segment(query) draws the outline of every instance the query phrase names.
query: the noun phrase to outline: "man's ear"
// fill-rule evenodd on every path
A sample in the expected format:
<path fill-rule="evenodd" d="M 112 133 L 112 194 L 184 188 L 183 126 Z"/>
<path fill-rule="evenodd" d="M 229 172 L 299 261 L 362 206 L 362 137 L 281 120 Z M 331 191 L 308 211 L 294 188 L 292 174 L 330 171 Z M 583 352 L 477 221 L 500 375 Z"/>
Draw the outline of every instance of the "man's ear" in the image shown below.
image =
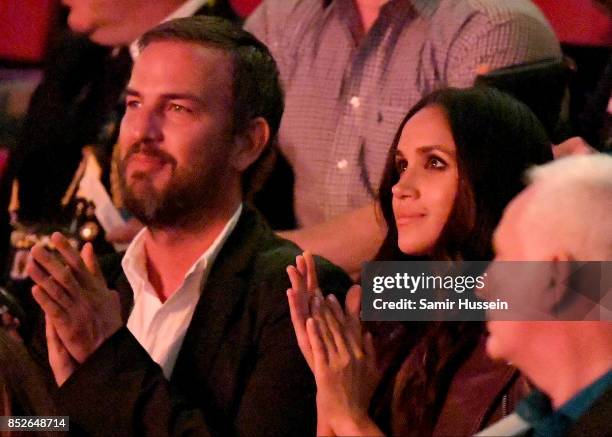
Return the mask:
<path fill-rule="evenodd" d="M 529 274 L 530 282 L 519 282 L 521 288 L 526 286 L 528 289 L 517 289 L 515 292 L 519 295 L 525 295 L 530 303 L 536 310 L 536 314 L 543 320 L 553 320 L 557 318 L 558 307 L 563 300 L 567 289 L 568 264 L 564 258 L 557 255 L 543 256 L 540 261 L 525 261 L 520 263 L 521 268 L 526 268 Z"/>
<path fill-rule="evenodd" d="M 268 122 L 262 117 L 258 117 L 249 121 L 247 128 L 242 132 L 235 135 L 235 146 L 231 158 L 231 162 L 233 166 L 237 171 L 241 172 L 245 171 L 248 167 L 256 161 L 265 149 L 270 139 L 270 128 Z"/>
<path fill-rule="evenodd" d="M 560 317 L 563 304 L 565 303 L 569 293 L 570 293 L 569 279 L 571 272 L 571 257 L 565 253 L 561 253 L 554 256 L 550 263 L 551 273 L 549 311 L 556 316 Z"/>

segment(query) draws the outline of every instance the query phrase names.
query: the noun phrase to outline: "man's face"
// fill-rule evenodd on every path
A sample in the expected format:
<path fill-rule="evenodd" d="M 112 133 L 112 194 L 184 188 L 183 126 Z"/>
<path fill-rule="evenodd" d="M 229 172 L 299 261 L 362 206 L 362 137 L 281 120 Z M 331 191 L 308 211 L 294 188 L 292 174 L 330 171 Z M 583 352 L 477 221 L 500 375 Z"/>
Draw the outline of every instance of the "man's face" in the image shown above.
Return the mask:
<path fill-rule="evenodd" d="M 494 234 L 494 246 L 496 254 L 495 261 L 532 261 L 543 260 L 540 253 L 530 239 L 534 236 L 524 221 L 524 212 L 527 204 L 532 196 L 533 187 L 529 187 L 515 198 L 507 207 L 499 224 Z M 494 358 L 501 358 L 511 361 L 521 360 L 518 355 L 523 348 L 525 339 L 530 337 L 538 326 L 538 322 L 522 321 L 488 321 L 487 326 L 489 333 L 487 344 L 487 353 Z M 533 278 L 515 278 L 507 279 L 512 282 L 511 287 L 514 291 L 517 287 L 517 281 L 525 280 L 529 283 Z M 528 286 L 535 286 L 531 282 Z"/>
<path fill-rule="evenodd" d="M 219 204 L 223 189 L 240 176 L 230 163 L 233 144 L 232 123 L 232 59 L 220 50 L 183 42 L 153 42 L 143 50 L 135 64 L 127 87 L 126 112 L 121 124 L 119 140 L 121 153 L 120 174 L 127 207 L 146 225 L 161 227 L 181 223 Z"/>
<path fill-rule="evenodd" d="M 76 32 L 87 34 L 92 41 L 104 45 L 127 45 L 139 37 L 141 32 L 145 30 L 141 28 L 140 23 L 147 14 L 147 3 L 150 7 L 150 0 L 62 0 L 69 9 L 68 23 L 71 29 Z"/>

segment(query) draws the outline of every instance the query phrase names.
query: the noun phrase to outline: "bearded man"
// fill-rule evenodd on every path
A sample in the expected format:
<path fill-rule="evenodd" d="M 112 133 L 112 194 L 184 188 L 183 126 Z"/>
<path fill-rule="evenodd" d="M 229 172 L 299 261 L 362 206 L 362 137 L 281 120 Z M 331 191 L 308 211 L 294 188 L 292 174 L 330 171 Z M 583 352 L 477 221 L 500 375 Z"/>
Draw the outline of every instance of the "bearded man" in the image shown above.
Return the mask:
<path fill-rule="evenodd" d="M 79 255 L 59 233 L 52 236 L 56 254 L 36 245 L 28 272 L 36 284 L 31 291 L 46 315 L 46 335 L 50 361 L 58 386 L 61 405 L 71 421 L 91 434 L 142 435 L 184 431 L 199 427 L 204 435 L 313 435 L 315 428 L 314 382 L 295 340 L 285 293 L 290 286 L 284 269 L 299 253 L 298 247 L 275 236 L 259 215 L 242 202 L 278 128 L 284 103 L 276 66 L 267 48 L 247 32 L 223 20 L 207 17 L 193 17 L 166 22 L 144 34 L 140 42 L 141 54 L 136 61 L 126 91 L 126 111 L 120 127 L 121 178 L 127 206 L 146 225 L 130 245 L 120 264 L 118 258 L 99 270 L 90 245 L 86 245 Z M 326 262 L 319 266 L 328 290 L 346 289 L 349 278 Z M 171 392 L 200 410 L 178 417 L 171 412 Z"/>

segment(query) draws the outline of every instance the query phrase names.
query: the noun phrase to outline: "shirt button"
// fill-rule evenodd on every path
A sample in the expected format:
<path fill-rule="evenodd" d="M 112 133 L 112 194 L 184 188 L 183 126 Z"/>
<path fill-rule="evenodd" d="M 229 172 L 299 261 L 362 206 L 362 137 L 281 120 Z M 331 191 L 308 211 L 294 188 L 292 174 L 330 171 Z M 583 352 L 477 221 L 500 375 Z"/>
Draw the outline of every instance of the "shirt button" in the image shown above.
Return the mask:
<path fill-rule="evenodd" d="M 353 96 L 350 100 L 349 102 L 352 107 L 354 108 L 358 108 L 360 105 L 360 101 L 359 97 L 355 96 Z"/>
<path fill-rule="evenodd" d="M 336 165 L 339 170 L 343 170 L 347 168 L 348 166 L 348 161 L 345 159 L 341 159 L 343 160 L 338 161 Z"/>

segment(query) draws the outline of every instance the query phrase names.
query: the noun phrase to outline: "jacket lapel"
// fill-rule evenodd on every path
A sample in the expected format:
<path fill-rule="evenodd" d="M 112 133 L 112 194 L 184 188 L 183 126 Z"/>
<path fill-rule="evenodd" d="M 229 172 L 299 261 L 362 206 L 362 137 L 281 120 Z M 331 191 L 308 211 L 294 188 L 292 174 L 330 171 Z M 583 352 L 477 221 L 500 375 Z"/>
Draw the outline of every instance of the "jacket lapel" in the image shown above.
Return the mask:
<path fill-rule="evenodd" d="M 134 304 L 134 295 L 130 285 L 125 275 L 123 274 L 118 277 L 118 278 L 115 284 L 114 289 L 118 292 L 120 300 L 121 312 L 122 320 L 127 324 L 128 319 L 132 311 Z"/>
<path fill-rule="evenodd" d="M 105 256 L 100 259 L 100 265 L 104 277 L 107 278 L 107 285 L 109 289 L 117 291 L 119 295 L 120 301 L 122 319 L 126 324 L 134 304 L 134 297 L 133 292 L 121 265 L 121 261 L 126 252 L 120 252 L 122 253 L 113 254 Z"/>
<path fill-rule="evenodd" d="M 226 327 L 238 305 L 247 291 L 249 284 L 248 278 L 255 254 L 265 243 L 266 234 L 271 232 L 254 211 L 245 207 L 236 227 L 221 250 L 212 268 L 207 281 L 203 289 L 178 357 L 172 376 L 173 380 L 183 374 L 188 374 L 187 369 L 194 365 L 189 358 L 195 356 L 198 360 L 197 366 L 202 370 L 206 371 L 212 363 L 223 340 Z"/>

